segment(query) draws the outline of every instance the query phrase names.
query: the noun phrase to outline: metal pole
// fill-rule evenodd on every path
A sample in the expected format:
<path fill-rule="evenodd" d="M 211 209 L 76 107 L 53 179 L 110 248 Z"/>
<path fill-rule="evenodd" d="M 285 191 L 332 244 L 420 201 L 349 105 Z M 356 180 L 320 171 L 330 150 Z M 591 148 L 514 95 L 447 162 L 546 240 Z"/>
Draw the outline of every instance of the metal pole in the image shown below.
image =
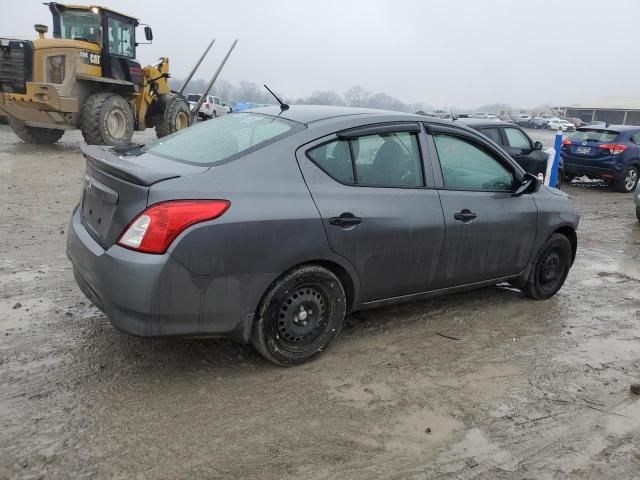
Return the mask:
<path fill-rule="evenodd" d="M 205 99 L 212 87 L 214 83 L 217 79 L 221 71 L 224 66 L 237 43 L 239 39 L 236 39 L 231 46 L 229 50 L 223 59 L 217 70 L 212 78 L 205 91 L 195 106 L 191 109 L 192 114 L 199 112 L 200 109 Z"/>
<path fill-rule="evenodd" d="M 179 90 L 179 94 L 182 95 L 186 87 L 191 80 L 196 71 L 215 42 L 217 40 L 214 38 L 201 56 Z"/>

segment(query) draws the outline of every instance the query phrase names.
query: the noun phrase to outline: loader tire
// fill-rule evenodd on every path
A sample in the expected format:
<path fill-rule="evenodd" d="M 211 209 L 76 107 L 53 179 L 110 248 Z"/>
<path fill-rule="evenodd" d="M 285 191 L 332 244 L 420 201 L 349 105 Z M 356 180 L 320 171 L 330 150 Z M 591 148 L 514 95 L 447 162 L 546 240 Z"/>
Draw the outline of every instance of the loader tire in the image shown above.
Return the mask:
<path fill-rule="evenodd" d="M 28 126 L 23 122 L 12 118 L 10 118 L 9 123 L 11 130 L 23 141 L 32 144 L 52 144 L 58 141 L 64 135 L 64 130 L 32 127 Z"/>
<path fill-rule="evenodd" d="M 120 95 L 108 92 L 92 94 L 81 108 L 79 125 L 86 144 L 93 145 L 125 146 L 130 143 L 134 128 L 134 118 L 132 110 L 128 102 Z"/>
<path fill-rule="evenodd" d="M 161 138 L 182 129 L 190 126 L 192 122 L 192 117 L 188 102 L 182 97 L 175 95 L 167 95 L 165 98 L 165 108 L 162 117 L 158 118 L 155 123 L 156 137 Z"/>

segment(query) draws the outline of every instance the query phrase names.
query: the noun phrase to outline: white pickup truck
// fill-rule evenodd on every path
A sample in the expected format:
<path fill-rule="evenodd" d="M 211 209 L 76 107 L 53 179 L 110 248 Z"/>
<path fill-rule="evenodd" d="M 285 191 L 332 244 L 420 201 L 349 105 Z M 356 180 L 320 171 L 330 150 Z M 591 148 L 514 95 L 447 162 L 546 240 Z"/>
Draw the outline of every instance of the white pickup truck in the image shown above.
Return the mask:
<path fill-rule="evenodd" d="M 199 117 L 202 119 L 208 119 L 224 115 L 230 112 L 231 110 L 225 103 L 224 105 L 219 97 L 212 95 L 207 95 L 199 111 Z M 191 108 L 193 109 L 201 98 L 201 94 L 188 94 L 186 98 Z"/>

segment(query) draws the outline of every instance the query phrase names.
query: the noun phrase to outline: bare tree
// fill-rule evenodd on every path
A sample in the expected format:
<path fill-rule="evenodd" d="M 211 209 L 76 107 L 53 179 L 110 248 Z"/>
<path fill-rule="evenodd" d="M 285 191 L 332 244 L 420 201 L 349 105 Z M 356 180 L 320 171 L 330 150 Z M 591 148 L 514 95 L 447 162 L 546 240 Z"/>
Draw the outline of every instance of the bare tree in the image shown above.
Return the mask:
<path fill-rule="evenodd" d="M 353 86 L 345 93 L 344 97 L 345 101 L 348 106 L 359 107 L 363 107 L 367 105 L 367 103 L 371 96 L 371 92 L 367 90 L 360 86 Z"/>

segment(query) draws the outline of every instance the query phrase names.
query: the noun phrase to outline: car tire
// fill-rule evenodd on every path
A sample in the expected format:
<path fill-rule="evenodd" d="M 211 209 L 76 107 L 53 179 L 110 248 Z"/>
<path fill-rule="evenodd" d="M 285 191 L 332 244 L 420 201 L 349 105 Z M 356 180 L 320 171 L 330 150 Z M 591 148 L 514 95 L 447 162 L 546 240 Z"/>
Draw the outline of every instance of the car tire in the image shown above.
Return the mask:
<path fill-rule="evenodd" d="M 79 126 L 86 144 L 92 145 L 126 146 L 130 143 L 134 128 L 134 120 L 133 113 L 129 104 L 122 96 L 114 93 L 105 92 L 92 94 L 82 106 L 79 119 Z"/>
<path fill-rule="evenodd" d="M 193 118 L 188 102 L 182 97 L 177 95 L 166 95 L 164 98 L 165 104 L 164 111 L 161 117 L 156 121 L 155 125 L 156 135 L 158 139 L 177 131 L 188 127 L 192 124 Z"/>
<path fill-rule="evenodd" d="M 640 174 L 638 167 L 633 165 L 631 165 L 626 168 L 621 176 L 615 179 L 614 184 L 614 189 L 618 192 L 629 193 L 634 191 L 638 183 L 639 174 Z"/>
<path fill-rule="evenodd" d="M 559 189 L 561 189 L 564 183 L 564 174 L 560 169 L 557 174 L 556 188 Z"/>
<path fill-rule="evenodd" d="M 252 331 L 251 341 L 254 346 L 266 359 L 279 366 L 293 366 L 302 364 L 318 357 L 338 335 L 342 327 L 346 311 L 346 297 L 342 284 L 334 274 L 325 268 L 315 265 L 307 265 L 295 269 L 285 274 L 272 285 L 264 296 L 258 308 Z"/>
<path fill-rule="evenodd" d="M 26 143 L 33 144 L 52 144 L 58 141 L 64 135 L 64 130 L 32 127 L 26 125 L 25 123 L 10 117 L 8 122 L 11 129 L 20 139 Z"/>
<path fill-rule="evenodd" d="M 575 175 L 570 173 L 564 173 L 563 176 L 563 182 L 564 184 L 568 184 L 572 182 L 575 177 Z"/>
<path fill-rule="evenodd" d="M 538 300 L 548 299 L 560 290 L 565 281 L 573 261 L 573 253 L 571 244 L 568 238 L 561 234 L 555 233 L 548 239 L 539 251 L 534 261 L 529 267 L 525 277 L 523 286 L 521 287 L 522 291 L 527 297 Z"/>

